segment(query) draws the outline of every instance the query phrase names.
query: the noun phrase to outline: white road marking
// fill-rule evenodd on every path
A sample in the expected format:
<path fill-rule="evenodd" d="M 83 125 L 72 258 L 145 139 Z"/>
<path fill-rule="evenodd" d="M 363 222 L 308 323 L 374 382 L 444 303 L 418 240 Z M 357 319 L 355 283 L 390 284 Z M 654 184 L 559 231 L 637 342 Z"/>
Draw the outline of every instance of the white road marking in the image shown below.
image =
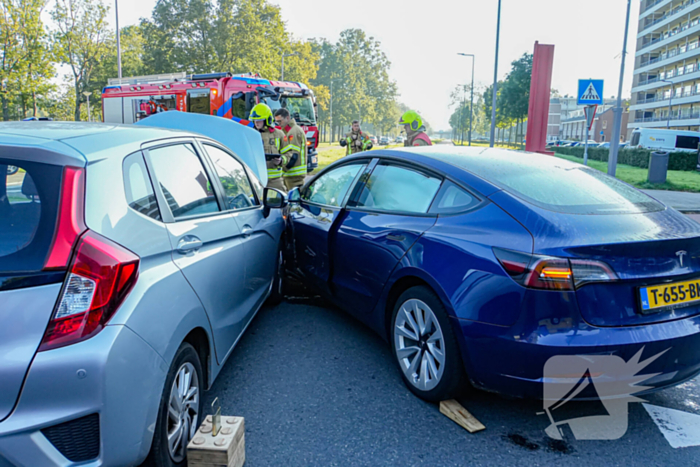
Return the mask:
<path fill-rule="evenodd" d="M 700 446 L 700 415 L 695 414 L 644 403 L 646 404 L 642 404 L 647 411 L 666 439 L 673 448 L 677 448 L 695 446 Z"/>

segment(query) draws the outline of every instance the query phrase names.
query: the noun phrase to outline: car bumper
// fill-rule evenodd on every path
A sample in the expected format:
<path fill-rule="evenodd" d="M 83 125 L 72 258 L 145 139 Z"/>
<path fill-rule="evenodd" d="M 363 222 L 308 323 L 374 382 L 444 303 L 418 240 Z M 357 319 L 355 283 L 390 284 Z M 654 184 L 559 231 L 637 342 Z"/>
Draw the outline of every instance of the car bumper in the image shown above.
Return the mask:
<path fill-rule="evenodd" d="M 618 356 L 627 363 L 643 348 L 640 362 L 661 353 L 658 358 L 639 371 L 612 375 L 619 380 L 634 381 L 634 375 L 655 375 L 638 385 L 651 388 L 637 394 L 653 392 L 682 383 L 700 373 L 700 316 L 640 326 L 595 328 L 582 322 L 539 323 L 533 330 L 517 325 L 510 327 L 495 326 L 462 319 L 452 318 L 454 328 L 461 345 L 465 367 L 471 381 L 476 387 L 514 397 L 542 399 L 544 394 L 544 384 L 570 384 L 564 381 L 545 377 L 545 365 L 551 357 L 572 355 Z"/>
<path fill-rule="evenodd" d="M 168 367 L 158 354 L 126 326 L 108 326 L 98 334 L 83 342 L 50 351 L 37 353 L 28 373 L 20 398 L 12 414 L 0 424 L 0 467 L 6 467 L 3 463 L 21 466 L 70 466 L 74 465 L 107 466 L 135 465 L 144 459 L 150 448 L 161 394 Z M 97 457 L 76 463 L 68 459 L 47 437 L 42 430 L 95 414 L 99 416 L 99 435 L 92 430 L 85 432 L 85 438 L 99 436 L 99 453 Z M 71 436 L 68 442 L 80 442 L 79 437 Z"/>

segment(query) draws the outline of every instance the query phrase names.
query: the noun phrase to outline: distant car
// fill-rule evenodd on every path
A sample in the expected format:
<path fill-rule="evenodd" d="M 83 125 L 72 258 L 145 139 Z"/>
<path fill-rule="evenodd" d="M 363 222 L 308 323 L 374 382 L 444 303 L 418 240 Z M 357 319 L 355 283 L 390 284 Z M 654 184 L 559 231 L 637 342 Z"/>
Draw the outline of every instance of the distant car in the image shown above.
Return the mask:
<path fill-rule="evenodd" d="M 597 147 L 600 148 L 610 148 L 610 142 L 602 142 L 604 143 L 600 143 Z"/>
<path fill-rule="evenodd" d="M 379 144 L 383 145 L 387 145 L 390 144 L 390 140 L 388 136 L 382 136 L 379 141 Z"/>
<path fill-rule="evenodd" d="M 399 143 L 400 144 L 404 143 L 405 139 L 403 136 L 397 136 L 395 140 L 395 143 Z"/>
<path fill-rule="evenodd" d="M 31 117 L 23 119 L 23 121 L 53 121 L 53 119 L 49 117 Z"/>
<path fill-rule="evenodd" d="M 378 138 L 375 136 L 370 136 L 370 141 L 375 145 L 379 144 L 378 143 Z"/>
<path fill-rule="evenodd" d="M 146 460 L 159 467 L 185 466 L 187 446 L 205 416 L 204 392 L 215 380 L 240 337 L 268 297 L 281 300 L 283 216 L 285 194 L 266 188 L 241 156 L 253 154 L 264 165 L 263 145 L 249 146 L 245 138 L 260 141 L 252 130 L 231 121 L 230 133 L 243 142 L 233 150 L 214 139 L 197 134 L 144 126 L 58 122 L 0 123 L 0 166 L 22 167 L 21 180 L 0 179 L 0 466 L 136 466 Z M 224 119 L 181 113 L 220 121 Z"/>

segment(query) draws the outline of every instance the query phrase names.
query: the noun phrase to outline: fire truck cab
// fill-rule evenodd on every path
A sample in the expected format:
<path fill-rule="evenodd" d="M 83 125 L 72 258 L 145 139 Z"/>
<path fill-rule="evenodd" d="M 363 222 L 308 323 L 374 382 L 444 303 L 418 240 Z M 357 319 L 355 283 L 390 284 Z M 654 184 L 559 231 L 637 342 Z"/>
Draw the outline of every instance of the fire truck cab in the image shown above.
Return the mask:
<path fill-rule="evenodd" d="M 251 110 L 257 103 L 266 103 L 273 111 L 285 107 L 307 134 L 307 171 L 311 171 L 318 166 L 317 150 L 319 135 L 316 117 L 316 105 L 313 93 L 304 83 L 265 80 L 256 74 L 244 74 L 218 73 L 187 75 L 182 73 L 111 79 L 102 92 L 103 122 L 116 123 L 134 123 L 156 113 L 175 110 L 223 117 L 236 120 L 243 124 L 253 125 L 247 121 Z"/>

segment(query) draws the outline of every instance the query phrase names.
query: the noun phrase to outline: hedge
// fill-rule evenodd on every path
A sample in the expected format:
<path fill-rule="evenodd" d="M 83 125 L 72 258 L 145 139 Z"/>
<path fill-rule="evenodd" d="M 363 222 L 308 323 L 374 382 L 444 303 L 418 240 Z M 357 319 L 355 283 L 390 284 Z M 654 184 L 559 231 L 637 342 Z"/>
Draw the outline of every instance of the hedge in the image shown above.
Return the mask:
<path fill-rule="evenodd" d="M 621 149 L 618 153 L 618 163 L 643 168 L 648 168 L 650 155 L 653 151 L 645 149 Z M 672 152 L 669 156 L 669 161 L 668 170 L 695 171 L 698 164 L 698 154 L 695 152 L 691 153 L 687 152 Z M 599 161 L 608 162 L 609 149 L 605 148 L 589 147 L 588 152 L 589 159 Z M 549 149 L 561 154 L 583 158 L 584 151 L 584 147 L 554 147 Z"/>

